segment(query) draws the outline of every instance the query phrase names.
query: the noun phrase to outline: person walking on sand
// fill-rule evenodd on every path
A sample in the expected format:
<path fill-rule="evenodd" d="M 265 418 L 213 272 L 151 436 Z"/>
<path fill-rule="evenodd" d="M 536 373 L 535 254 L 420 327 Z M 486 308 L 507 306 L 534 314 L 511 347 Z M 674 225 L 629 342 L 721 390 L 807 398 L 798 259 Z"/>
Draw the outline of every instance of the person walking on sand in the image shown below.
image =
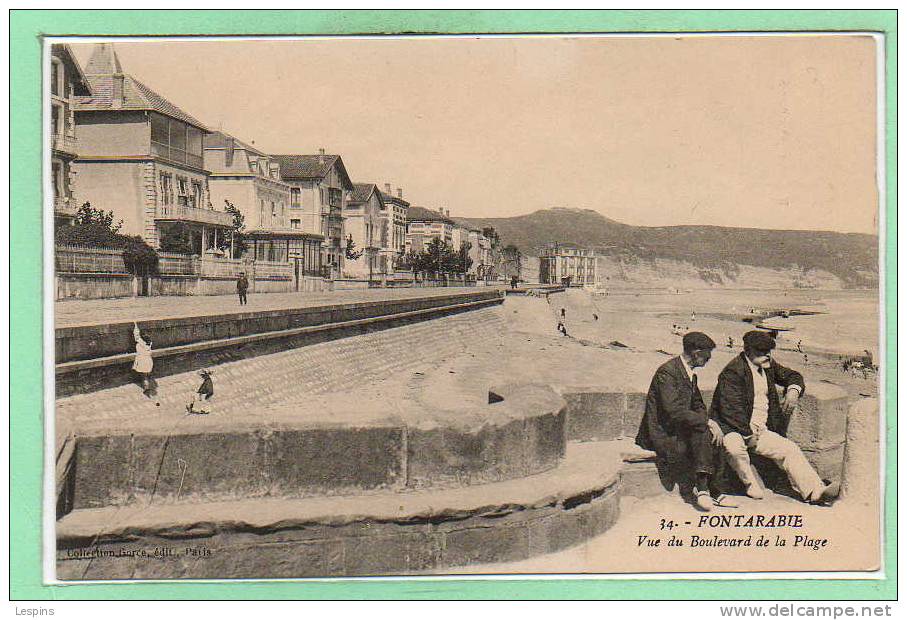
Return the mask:
<path fill-rule="evenodd" d="M 247 278 L 244 272 L 240 272 L 236 283 L 236 287 L 239 299 L 240 305 L 247 305 L 247 291 L 249 287 L 249 283 Z"/>
<path fill-rule="evenodd" d="M 136 343 L 134 348 L 136 348 L 133 369 L 140 377 L 143 392 L 146 397 L 151 398 L 156 395 L 156 387 L 155 382 L 151 375 L 153 369 L 152 344 L 150 339 L 146 340 L 143 338 L 137 323 L 134 322 L 134 326 L 133 335 Z"/>

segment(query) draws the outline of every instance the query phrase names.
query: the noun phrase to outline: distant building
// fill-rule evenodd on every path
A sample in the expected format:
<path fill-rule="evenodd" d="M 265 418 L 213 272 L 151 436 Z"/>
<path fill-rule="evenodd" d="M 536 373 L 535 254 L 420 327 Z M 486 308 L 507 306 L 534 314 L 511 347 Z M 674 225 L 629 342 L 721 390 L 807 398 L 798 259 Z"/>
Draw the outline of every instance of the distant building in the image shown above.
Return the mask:
<path fill-rule="evenodd" d="M 393 273 L 397 261 L 405 251 L 407 213 L 411 204 L 403 199 L 403 190 L 398 187 L 395 195 L 391 193 L 391 184 L 385 183 L 385 190 L 381 192 L 383 206 L 380 214 L 381 218 L 381 230 L 379 236 L 381 244 L 378 261 L 378 268 L 381 273 Z"/>
<path fill-rule="evenodd" d="M 555 246 L 544 249 L 539 259 L 539 281 L 544 284 L 555 284 L 569 281 L 570 286 L 594 286 L 596 281 L 596 263 L 595 256 L 592 250 Z"/>
<path fill-rule="evenodd" d="M 355 259 L 346 258 L 344 273 L 356 278 L 370 278 L 379 272 L 378 252 L 382 247 L 380 235 L 382 228 L 381 211 L 386 209 L 382 194 L 374 183 L 355 183 L 350 199 L 344 208 L 344 222 L 347 239 L 352 240 L 355 253 L 362 253 Z"/>
<path fill-rule="evenodd" d="M 435 237 L 451 245 L 453 244 L 453 230 L 456 224 L 442 208 L 436 211 L 420 207 L 413 206 L 408 209 L 407 220 L 407 230 L 405 238 L 405 251 L 421 252 Z"/>
<path fill-rule="evenodd" d="M 92 94 L 76 97 L 74 106 L 78 155 L 72 165 L 76 173 L 76 189 L 80 200 L 89 201 L 93 207 L 113 212 L 115 217 L 123 221 L 122 233 L 142 236 L 151 246 L 160 247 L 162 240 L 179 229 L 188 231 L 194 253 L 201 254 L 214 251 L 225 243 L 232 229 L 233 220 L 229 214 L 212 208 L 208 188 L 208 177 L 203 160 L 203 136 L 210 132 L 203 124 L 124 71 L 111 43 L 96 44 L 84 72 Z"/>
<path fill-rule="evenodd" d="M 230 203 L 242 213 L 245 226 L 244 234 L 249 255 L 257 261 L 294 262 L 299 274 L 316 275 L 321 273 L 321 247 L 324 241 L 323 235 L 302 230 L 301 219 L 290 217 L 291 186 L 281 178 L 279 162 L 262 151 L 224 132 L 215 131 L 204 138 L 204 161 L 209 173 L 209 184 L 212 203 L 225 206 Z"/>
<path fill-rule="evenodd" d="M 289 217 L 291 226 L 299 225 L 301 230 L 323 236 L 322 261 L 331 277 L 339 277 L 343 267 L 345 251 L 345 240 L 343 211 L 353 189 L 353 185 L 340 156 L 326 154 L 322 148 L 317 155 L 273 155 L 273 160 L 279 164 L 281 179 L 290 185 Z"/>
<path fill-rule="evenodd" d="M 91 92 L 89 83 L 68 45 L 62 44 L 52 44 L 51 49 L 50 91 L 51 105 L 51 178 L 53 190 L 54 220 L 56 226 L 72 223 L 78 206 L 78 199 L 73 190 L 73 170 L 71 164 L 77 155 L 77 146 L 74 113 L 74 98 L 90 96 Z"/>
<path fill-rule="evenodd" d="M 494 263 L 491 245 L 491 240 L 484 235 L 481 230 L 472 228 L 468 230 L 468 240 L 471 245 L 469 254 L 473 261 L 469 272 L 474 274 L 480 279 L 491 279 L 496 277 L 496 269 Z"/>

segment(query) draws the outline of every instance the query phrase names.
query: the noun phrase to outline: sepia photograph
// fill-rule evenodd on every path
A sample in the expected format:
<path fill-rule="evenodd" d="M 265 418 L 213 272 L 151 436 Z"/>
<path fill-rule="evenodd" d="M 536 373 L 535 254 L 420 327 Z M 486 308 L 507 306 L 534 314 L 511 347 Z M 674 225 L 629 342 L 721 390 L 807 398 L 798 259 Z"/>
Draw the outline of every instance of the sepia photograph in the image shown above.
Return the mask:
<path fill-rule="evenodd" d="M 424 576 L 579 575 L 591 577 L 877 578 L 882 574 L 885 412 L 884 283 L 884 37 L 870 32 L 675 34 L 267 37 L 48 37 L 43 40 L 45 368 L 50 369 L 45 409 L 44 579 L 49 583 Z"/>

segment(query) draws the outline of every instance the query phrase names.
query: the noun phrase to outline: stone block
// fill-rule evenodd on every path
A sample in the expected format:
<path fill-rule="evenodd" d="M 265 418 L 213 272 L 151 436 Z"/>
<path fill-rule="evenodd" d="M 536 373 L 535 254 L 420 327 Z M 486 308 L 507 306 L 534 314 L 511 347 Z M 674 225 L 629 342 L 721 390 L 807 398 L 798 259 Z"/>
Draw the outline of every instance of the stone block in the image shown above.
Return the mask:
<path fill-rule="evenodd" d="M 444 547 L 440 556 L 444 566 L 459 566 L 473 564 L 514 561 L 530 557 L 529 531 L 527 522 L 517 522 L 504 527 L 496 526 L 492 524 L 486 527 L 471 527 L 446 532 L 444 536 Z"/>
<path fill-rule="evenodd" d="M 337 576 L 342 569 L 342 543 L 337 540 L 327 540 L 306 542 L 274 543 L 263 539 L 260 543 L 238 546 L 230 545 L 213 549 L 210 557 L 200 559 L 195 565 L 196 578 L 217 578 L 221 579 L 240 578 L 289 578 Z"/>
<path fill-rule="evenodd" d="M 804 454 L 818 474 L 822 479 L 837 483 L 841 483 L 843 478 L 845 445 L 841 444 L 812 449 L 803 449 Z"/>
<path fill-rule="evenodd" d="M 787 435 L 793 441 L 804 448 L 817 448 L 838 444 L 845 440 L 848 414 L 850 403 L 845 392 L 839 387 L 821 383 L 814 386 L 808 386 L 807 391 L 800 401 L 800 410 L 791 417 Z"/>
<path fill-rule="evenodd" d="M 400 427 L 352 428 L 287 430 L 274 434 L 270 440 L 269 475 L 274 495 L 289 497 L 303 495 L 400 486 L 404 483 L 404 430 Z"/>
<path fill-rule="evenodd" d="M 343 539 L 343 575 L 374 575 L 391 573 L 396 574 L 428 571 L 438 566 L 441 555 L 441 534 L 419 533 L 409 534 L 399 533 L 395 535 L 384 536 L 380 535 Z"/>
<path fill-rule="evenodd" d="M 92 436 L 76 437 L 74 479 L 72 496 L 74 509 L 102 507 L 112 505 L 122 505 L 126 503 L 131 493 L 131 435 L 112 435 L 110 436 Z"/>
<path fill-rule="evenodd" d="M 647 394 L 642 392 L 631 392 L 626 394 L 626 406 L 623 417 L 621 433 L 623 437 L 635 438 L 638 432 L 639 428 L 645 409 Z"/>
<path fill-rule="evenodd" d="M 168 437 L 156 436 L 136 436 L 134 444 L 135 480 L 134 495 L 142 498 L 154 495 L 155 501 L 209 501 L 262 496 L 268 493 L 266 450 L 263 439 L 257 433 L 243 432 L 212 432 L 193 434 L 175 434 Z"/>
<path fill-rule="evenodd" d="M 620 475 L 621 493 L 626 496 L 641 498 L 653 497 L 672 490 L 674 486 L 673 481 L 666 481 L 661 475 L 655 462 L 640 462 L 638 463 L 624 463 Z"/>
<path fill-rule="evenodd" d="M 558 460 L 564 456 L 566 445 L 565 439 L 567 414 L 565 408 L 563 410 L 545 414 L 526 420 L 528 472 L 540 471 L 557 465 Z"/>
<path fill-rule="evenodd" d="M 566 391 L 563 395 L 567 403 L 566 435 L 568 441 L 601 441 L 617 439 L 621 434 L 626 399 L 624 393 L 597 392 L 599 391 Z"/>

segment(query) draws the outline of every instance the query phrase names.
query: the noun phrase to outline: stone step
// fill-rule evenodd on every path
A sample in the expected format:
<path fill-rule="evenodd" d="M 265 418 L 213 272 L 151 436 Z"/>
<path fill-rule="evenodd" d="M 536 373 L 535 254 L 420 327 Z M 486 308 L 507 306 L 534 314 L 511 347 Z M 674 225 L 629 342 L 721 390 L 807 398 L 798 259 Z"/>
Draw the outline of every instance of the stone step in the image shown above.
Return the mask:
<path fill-rule="evenodd" d="M 216 410 L 210 415 L 187 415 L 154 408 L 148 413 L 114 420 L 85 418 L 58 442 L 57 480 L 59 514 L 74 509 L 169 503 L 179 504 L 257 498 L 287 498 L 477 484 L 526 476 L 556 467 L 565 450 L 563 399 L 547 386 L 524 385 L 509 391 L 502 402 L 458 400 L 456 409 L 427 408 L 418 400 L 401 400 L 390 406 L 368 391 L 312 397 L 297 402 L 250 411 L 242 408 Z"/>
<path fill-rule="evenodd" d="M 298 499 L 251 499 L 183 505 L 155 503 L 74 511 L 57 522 L 57 578 L 62 580 L 164 578 L 271 578 L 414 573 L 470 564 L 518 560 L 563 549 L 594 537 L 609 528 L 617 520 L 620 493 L 638 493 L 638 485 L 621 486 L 622 454 L 629 446 L 626 441 L 572 444 L 557 469 L 517 479 L 464 488 L 375 493 L 368 495 Z"/>

